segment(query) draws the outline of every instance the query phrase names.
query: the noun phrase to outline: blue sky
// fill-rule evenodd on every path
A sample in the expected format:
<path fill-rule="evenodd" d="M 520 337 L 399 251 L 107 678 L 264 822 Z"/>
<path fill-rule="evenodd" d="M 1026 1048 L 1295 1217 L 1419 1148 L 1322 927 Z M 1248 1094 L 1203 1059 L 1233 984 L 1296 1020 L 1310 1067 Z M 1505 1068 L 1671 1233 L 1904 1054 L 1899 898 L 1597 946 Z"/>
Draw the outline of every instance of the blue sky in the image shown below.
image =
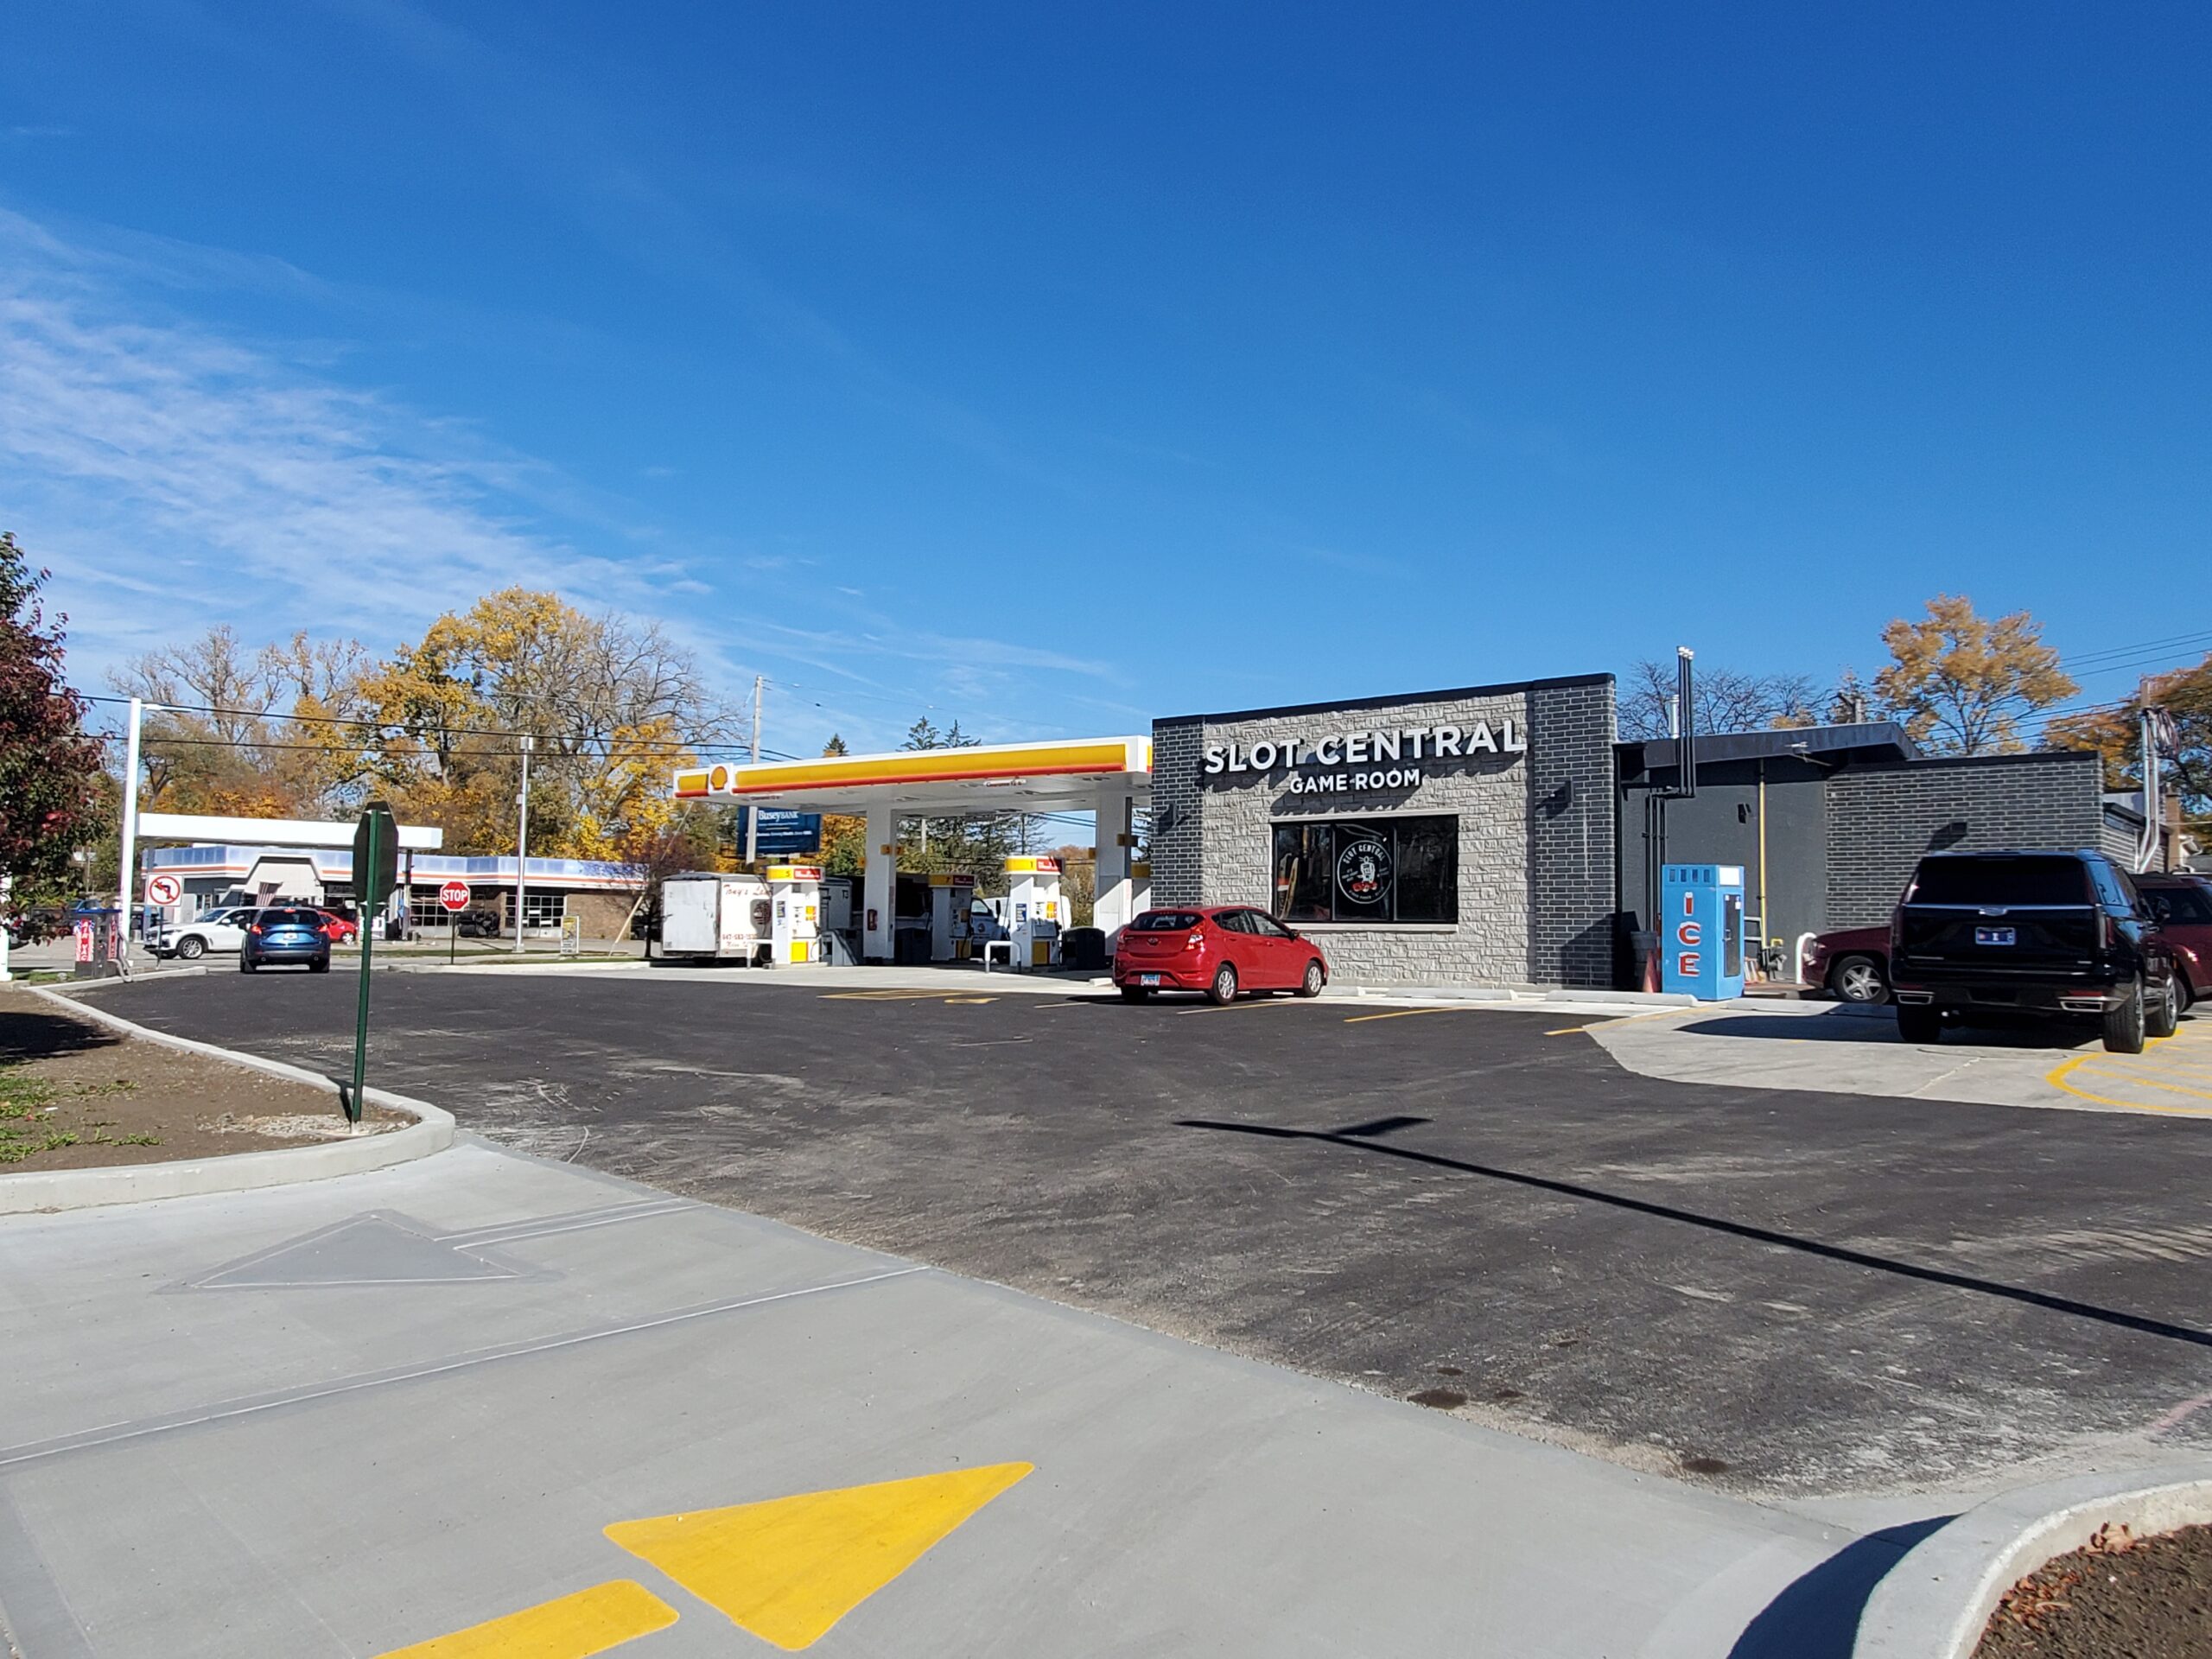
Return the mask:
<path fill-rule="evenodd" d="M 102 7 L 10 7 L 0 23 L 0 518 L 55 568 L 81 673 L 220 619 L 257 635 L 305 627 L 389 648 L 442 608 L 512 582 L 668 620 L 740 695 L 767 673 L 771 743 L 804 753 L 837 726 L 860 747 L 889 743 L 918 711 L 1001 738 L 1138 729 L 1160 714 L 1609 669 L 1690 642 L 1708 662 L 1817 676 L 1878 664 L 1880 624 L 1942 588 L 2037 613 L 2072 655 L 2212 628 L 2203 597 L 2212 429 L 2207 12 L 2202 6 L 1284 8 L 195 4 L 114 0 Z M 2107 697 L 2133 683 L 2132 658 L 2085 685 Z M 2198 574 L 2155 600 L 2153 572 Z"/>

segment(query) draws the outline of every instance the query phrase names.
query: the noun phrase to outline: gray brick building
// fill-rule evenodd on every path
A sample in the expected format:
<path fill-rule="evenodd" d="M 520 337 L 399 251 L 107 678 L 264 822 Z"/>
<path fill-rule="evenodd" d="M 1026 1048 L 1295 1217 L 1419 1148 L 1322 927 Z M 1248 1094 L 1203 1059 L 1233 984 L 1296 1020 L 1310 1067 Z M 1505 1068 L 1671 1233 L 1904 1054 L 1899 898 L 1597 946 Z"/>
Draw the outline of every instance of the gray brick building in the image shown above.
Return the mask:
<path fill-rule="evenodd" d="M 2114 835 L 2129 844 L 2108 844 L 2101 760 L 2088 752 L 1923 760 L 1897 765 L 1854 767 L 1836 774 L 1826 786 L 1827 927 L 1869 926 L 1888 919 L 1920 855 L 1929 851 L 2006 849 L 2054 849 L 2105 848 L 2126 862 L 2133 861 L 2133 836 Z"/>
<path fill-rule="evenodd" d="M 1615 919 L 1614 684 L 1611 676 L 1584 677 L 1155 721 L 1151 856 L 1154 905 L 1244 903 L 1267 908 L 1319 942 L 1338 978 L 1368 983 L 1470 982 L 1602 987 L 1612 982 Z"/>

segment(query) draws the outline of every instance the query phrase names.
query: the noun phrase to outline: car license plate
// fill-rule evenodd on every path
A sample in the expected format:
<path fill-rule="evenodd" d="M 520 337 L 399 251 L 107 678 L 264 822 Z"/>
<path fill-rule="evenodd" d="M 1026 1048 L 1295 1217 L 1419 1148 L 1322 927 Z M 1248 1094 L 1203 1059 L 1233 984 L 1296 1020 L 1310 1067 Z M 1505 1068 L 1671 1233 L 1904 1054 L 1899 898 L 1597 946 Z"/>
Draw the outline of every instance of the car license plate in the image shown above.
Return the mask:
<path fill-rule="evenodd" d="M 1161 975 L 1155 973 L 1142 973 L 1138 976 L 1140 987 L 1158 987 L 1161 982 Z"/>
<path fill-rule="evenodd" d="M 2016 943 L 2016 930 L 2012 927 L 1999 927 L 1981 926 L 1975 929 L 1975 942 L 1977 945 L 1992 946 L 2013 946 Z"/>

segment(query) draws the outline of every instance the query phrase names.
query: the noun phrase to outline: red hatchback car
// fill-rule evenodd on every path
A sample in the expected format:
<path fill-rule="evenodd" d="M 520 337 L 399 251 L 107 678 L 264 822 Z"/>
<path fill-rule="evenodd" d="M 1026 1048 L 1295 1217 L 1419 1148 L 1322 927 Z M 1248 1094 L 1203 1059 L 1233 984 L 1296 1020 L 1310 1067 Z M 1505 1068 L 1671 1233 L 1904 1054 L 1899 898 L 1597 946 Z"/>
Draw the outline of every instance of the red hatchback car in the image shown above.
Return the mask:
<path fill-rule="evenodd" d="M 1160 990 L 1199 991 L 1217 1004 L 1226 1004 L 1243 992 L 1290 991 L 1307 998 L 1319 995 L 1329 977 L 1326 960 L 1316 946 L 1262 911 L 1246 906 L 1213 906 L 1146 911 L 1122 931 L 1112 974 L 1124 1000 L 1141 1002 Z"/>

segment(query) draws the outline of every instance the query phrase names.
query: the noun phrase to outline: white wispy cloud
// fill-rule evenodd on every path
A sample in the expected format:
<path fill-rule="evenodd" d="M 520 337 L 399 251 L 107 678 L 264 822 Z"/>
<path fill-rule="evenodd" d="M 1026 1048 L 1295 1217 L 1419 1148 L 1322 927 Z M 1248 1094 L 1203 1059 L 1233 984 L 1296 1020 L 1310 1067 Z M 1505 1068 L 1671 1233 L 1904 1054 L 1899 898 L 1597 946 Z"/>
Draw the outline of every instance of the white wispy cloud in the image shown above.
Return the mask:
<path fill-rule="evenodd" d="M 464 424 L 425 416 L 391 397 L 338 384 L 318 364 L 319 351 L 238 339 L 170 311 L 157 300 L 115 280 L 109 261 L 78 251 L 30 220 L 0 210 L 0 514 L 55 572 L 55 598 L 71 611 L 78 658 L 107 661 L 219 620 L 255 624 L 253 632 L 352 632 L 381 644 L 438 612 L 509 583 L 554 586 L 583 601 L 650 610 L 655 591 L 697 587 L 678 562 L 658 554 L 619 561 L 582 550 L 546 520 L 537 504 L 569 488 L 548 469 L 499 448 Z"/>
<path fill-rule="evenodd" d="M 499 444 L 477 425 L 423 410 L 393 391 L 346 383 L 353 353 L 344 338 L 285 339 L 214 324 L 189 308 L 209 295 L 327 297 L 333 285 L 276 262 L 92 226 L 67 234 L 0 207 L 0 522 L 54 572 L 52 601 L 70 614 L 72 678 L 90 687 L 125 658 L 228 621 L 250 639 L 353 636 L 380 652 L 416 634 L 436 614 L 512 584 L 556 589 L 573 602 L 661 620 L 719 683 L 741 691 L 756 671 L 811 688 L 780 699 L 793 716 L 838 726 L 858 743 L 893 742 L 916 713 L 957 714 L 971 730 L 1007 737 L 1051 734 L 1084 687 L 1111 691 L 1124 677 L 1108 662 L 1045 643 L 913 625 L 850 586 L 808 586 L 803 573 L 834 550 L 784 551 L 721 533 L 702 541 L 671 533 L 632 502 Z M 787 622 L 793 581 L 810 593 L 811 626 Z M 310 308 L 344 319 L 360 308 L 349 302 Z M 803 728 L 779 739 L 803 747 L 814 739 Z"/>

